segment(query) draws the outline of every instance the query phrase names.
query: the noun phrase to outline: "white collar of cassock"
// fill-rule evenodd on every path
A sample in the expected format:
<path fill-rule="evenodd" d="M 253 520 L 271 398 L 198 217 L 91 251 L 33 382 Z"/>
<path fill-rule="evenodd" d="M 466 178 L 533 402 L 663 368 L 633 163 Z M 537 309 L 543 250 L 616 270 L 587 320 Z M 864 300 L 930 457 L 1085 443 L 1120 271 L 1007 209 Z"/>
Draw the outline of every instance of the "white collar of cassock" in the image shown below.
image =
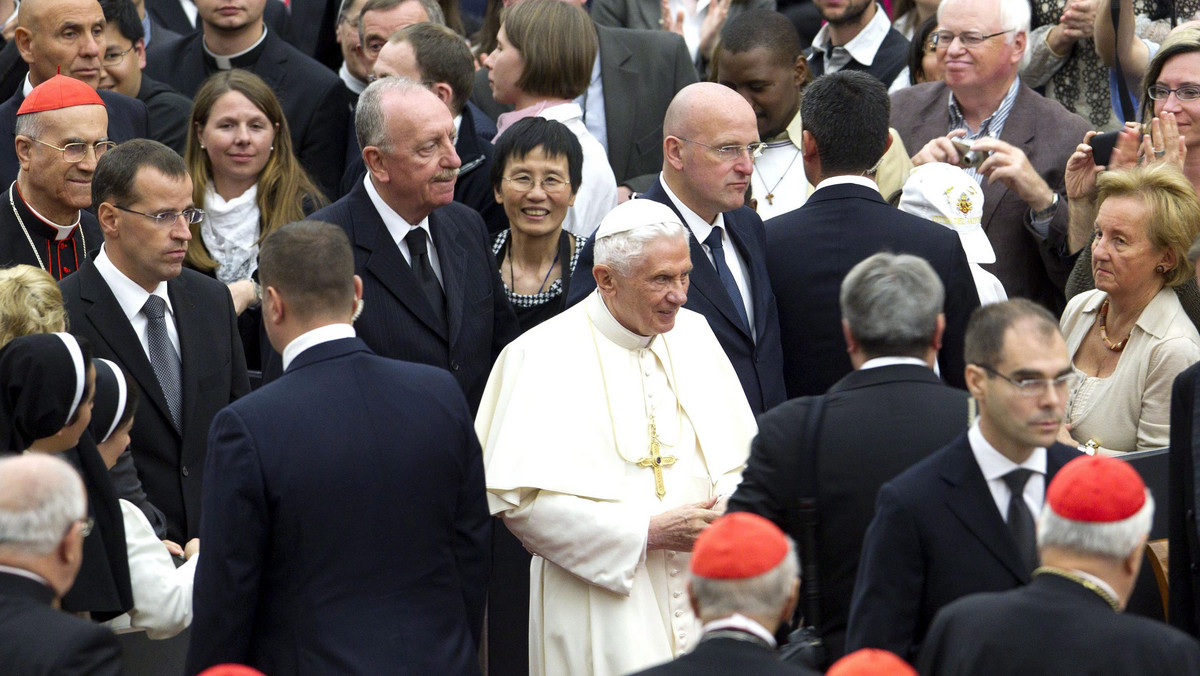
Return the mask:
<path fill-rule="evenodd" d="M 649 348 L 655 336 L 645 337 L 630 331 L 620 324 L 610 311 L 603 299 L 598 289 L 587 299 L 586 310 L 589 317 L 598 331 L 610 341 L 628 350 L 633 350 Z"/>

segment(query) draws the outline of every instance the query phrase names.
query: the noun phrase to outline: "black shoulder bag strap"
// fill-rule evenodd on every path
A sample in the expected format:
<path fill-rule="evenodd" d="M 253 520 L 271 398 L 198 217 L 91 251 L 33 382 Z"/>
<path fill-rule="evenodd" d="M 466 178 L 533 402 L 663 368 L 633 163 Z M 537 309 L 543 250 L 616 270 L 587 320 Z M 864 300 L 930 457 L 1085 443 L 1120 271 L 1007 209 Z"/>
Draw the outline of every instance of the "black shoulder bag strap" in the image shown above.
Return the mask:
<path fill-rule="evenodd" d="M 1122 121 L 1137 120 L 1137 111 L 1130 94 L 1125 73 L 1120 60 L 1119 51 L 1119 28 L 1120 0 L 1110 0 L 1110 9 L 1114 34 L 1114 64 L 1117 76 L 1116 77 Z"/>

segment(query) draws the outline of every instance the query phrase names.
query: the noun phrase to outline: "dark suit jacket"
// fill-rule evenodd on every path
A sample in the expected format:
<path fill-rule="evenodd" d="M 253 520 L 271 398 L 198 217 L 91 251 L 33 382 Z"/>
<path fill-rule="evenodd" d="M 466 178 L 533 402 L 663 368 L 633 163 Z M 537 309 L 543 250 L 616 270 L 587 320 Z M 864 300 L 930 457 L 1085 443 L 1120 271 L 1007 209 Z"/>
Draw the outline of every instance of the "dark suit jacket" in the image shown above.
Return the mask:
<path fill-rule="evenodd" d="M 0 573 L 0 663 L 6 676 L 115 676 L 125 673 L 121 659 L 121 649 L 112 630 L 52 608 L 53 590 L 34 580 L 8 573 Z"/>
<path fill-rule="evenodd" d="M 662 123 L 669 103 L 680 89 L 697 81 L 697 74 L 682 37 L 662 30 L 646 31 L 597 24 L 601 80 L 603 91 L 609 162 L 619 185 L 626 185 L 643 192 L 649 189 L 662 165 Z M 472 100 L 492 118 L 512 108 L 494 102 L 487 79 L 488 69 L 477 70 Z"/>
<path fill-rule="evenodd" d="M 275 32 L 269 29 L 257 61 L 247 68 L 264 80 L 276 94 L 287 119 L 295 154 L 318 186 L 333 200 L 339 193 L 339 184 L 343 173 L 350 109 L 345 86 L 334 73 L 287 43 Z M 144 74 L 172 86 L 185 96 L 193 97 L 206 77 L 216 72 L 215 66 L 210 67 L 204 53 L 202 32 L 196 31 L 180 40 L 149 50 Z"/>
<path fill-rule="evenodd" d="M 322 343 L 300 353 L 281 378 L 224 409 L 214 421 L 204 494 L 205 513 L 201 536 L 206 548 L 196 573 L 195 613 L 187 673 L 228 662 L 248 664 L 274 676 L 297 674 L 480 674 L 476 652 L 481 631 L 488 572 L 487 552 L 490 531 L 481 450 L 464 397 L 444 370 L 377 357 L 357 337 Z"/>
<path fill-rule="evenodd" d="M 766 266 L 777 297 L 784 354 L 784 376 L 789 397 L 820 394 L 852 370 L 841 329 L 840 285 L 852 266 L 880 251 L 918 255 L 928 261 L 942 280 L 946 294 L 944 309 L 946 324 L 939 360 L 942 378 L 955 387 L 964 388 L 963 340 L 969 315 L 981 303 L 959 237 L 951 230 L 887 205 L 877 191 L 863 186 L 842 184 L 825 187 L 813 193 L 802 207 L 777 217 L 766 223 Z"/>
<path fill-rule="evenodd" d="M 783 359 L 776 302 L 765 266 L 766 244 L 760 219 L 750 208 L 743 207 L 723 214 L 728 235 L 746 263 L 745 273 L 750 282 L 757 342 L 747 331 L 701 244 L 693 234 L 688 239 L 693 267 L 685 307 L 704 315 L 735 370 L 752 410 L 758 415 L 786 400 L 783 378 Z M 597 287 L 593 275 L 595 234 L 586 243 L 571 279 L 569 305 L 579 302 Z M 679 215 L 679 210 L 666 193 L 660 179 L 641 197 L 665 204 Z"/>
<path fill-rule="evenodd" d="M 1067 160 L 1090 126 L 1087 122 L 1055 101 L 1043 97 L 1022 84 L 1000 138 L 1024 152 L 1033 166 L 1051 189 L 1059 193 L 1060 205 L 1050 225 L 1050 236 L 1043 240 L 1030 229 L 1028 204 L 1001 182 L 983 182 L 984 207 L 982 225 L 995 251 L 997 263 L 981 265 L 1000 279 L 1009 297 L 1025 297 L 1044 305 L 1057 316 L 1065 306 L 1063 290 L 1075 257 L 1064 255 L 1068 218 L 1063 177 Z M 901 90 L 892 96 L 890 125 L 897 130 L 909 151 L 915 154 L 931 139 L 945 135 L 949 132 L 948 89 L 943 82 L 921 84 Z"/>
<path fill-rule="evenodd" d="M 819 673 L 797 665 L 779 661 L 775 653 L 755 641 L 732 638 L 711 638 L 700 642 L 695 649 L 670 662 L 638 672 L 634 676 L 814 676 Z"/>
<path fill-rule="evenodd" d="M 852 59 L 842 70 L 856 70 L 865 72 L 877 78 L 886 86 L 890 86 L 900 72 L 906 67 L 910 41 L 894 28 L 890 28 L 869 66 Z M 806 59 L 813 79 L 825 74 L 825 53 L 811 48 Z"/>
<path fill-rule="evenodd" d="M 149 138 L 161 142 L 174 150 L 182 156 L 185 150 L 192 105 L 192 101 L 169 86 L 144 75 L 136 98 L 145 104 L 149 112 Z"/>
<path fill-rule="evenodd" d="M 815 551 L 819 575 L 820 635 L 826 639 L 830 660 L 840 659 L 863 537 L 874 514 L 875 497 L 881 485 L 953 440 L 969 427 L 966 392 L 944 385 L 929 368 L 906 363 L 850 372 L 831 388 L 826 399 L 815 449 L 809 442 L 807 428 L 811 397 L 793 399 L 762 415 L 743 479 L 729 503 L 729 511 L 751 511 L 774 521 L 798 543 L 805 542 L 798 501 L 809 495 L 802 486 L 815 487 L 819 514 Z M 808 483 L 799 479 L 810 475 L 814 466 L 817 474 Z"/>
<path fill-rule="evenodd" d="M 289 12 L 285 37 L 287 41 L 306 55 L 316 60 L 335 72 L 342 64 L 342 55 L 336 41 L 336 23 L 337 15 L 342 3 L 334 0 L 290 0 L 287 5 Z"/>
<path fill-rule="evenodd" d="M 1193 365 L 1178 376 L 1173 385 L 1170 420 L 1169 483 L 1168 513 L 1171 565 L 1169 569 L 1169 619 L 1171 624 L 1194 636 L 1200 636 L 1200 606 L 1197 602 L 1197 596 L 1200 592 L 1200 532 L 1197 525 L 1196 510 L 1196 468 L 1200 466 L 1200 432 L 1195 422 L 1200 414 L 1200 398 L 1196 395 L 1200 384 L 1200 365 Z"/>
<path fill-rule="evenodd" d="M 465 393 L 473 415 L 477 410 L 492 364 L 505 345 L 519 334 L 516 316 L 508 303 L 480 215 L 466 207 L 453 202 L 429 214 L 429 225 L 440 264 L 446 303 L 447 329 L 439 326 L 412 270 L 388 232 L 361 182 L 346 196 L 309 218 L 334 223 L 345 230 L 354 249 L 356 273 L 363 278 L 365 309 L 355 326 L 358 335 L 381 356 L 433 365 L 451 372 Z"/>
<path fill-rule="evenodd" d="M 1045 574 L 1035 577 L 1029 585 L 1005 592 L 973 595 L 951 603 L 939 612 L 931 627 L 917 665 L 922 675 L 989 676 L 1026 676 L 1072 674 L 1088 674 L 1092 676 L 1121 676 L 1129 674 L 1200 674 L 1200 646 L 1195 639 L 1160 622 L 1132 614 L 1115 612 L 1102 597 L 1073 581 L 1056 575 Z"/>
<path fill-rule="evenodd" d="M 107 109 L 109 139 L 119 143 L 136 138 L 148 138 L 149 116 L 145 105 L 136 99 L 112 91 L 100 90 L 98 92 Z M 25 97 L 22 89 L 23 81 L 12 96 L 0 106 L 0 130 L 4 130 L 0 145 L 0 185 L 7 186 L 18 177 L 19 164 L 15 152 L 15 128 L 17 113 Z"/>
<path fill-rule="evenodd" d="M 208 432 L 213 417 L 223 407 L 249 391 L 249 382 L 231 298 L 225 285 L 187 268 L 167 285 L 179 336 L 182 365 L 183 437 L 174 429 L 163 392 L 138 338 L 118 302 L 91 259 L 77 272 L 60 283 L 72 331 L 85 336 L 92 343 L 96 356 L 114 360 L 130 372 L 138 388 L 141 400 L 131 435 L 131 448 L 141 481 L 151 502 L 167 516 L 169 539 L 181 543 L 199 535 L 201 513 L 200 496 Z"/>
<path fill-rule="evenodd" d="M 864 647 L 883 648 L 913 662 L 935 613 L 950 602 L 969 594 L 1009 590 L 1029 583 L 1031 571 L 1024 569 L 1014 542 L 990 492 L 964 432 L 950 444 L 882 486 L 877 498 L 876 515 L 866 533 L 851 607 L 845 649 L 848 653 Z M 1047 449 L 1047 486 L 1062 466 L 1081 453 L 1076 449 L 1056 443 Z"/>

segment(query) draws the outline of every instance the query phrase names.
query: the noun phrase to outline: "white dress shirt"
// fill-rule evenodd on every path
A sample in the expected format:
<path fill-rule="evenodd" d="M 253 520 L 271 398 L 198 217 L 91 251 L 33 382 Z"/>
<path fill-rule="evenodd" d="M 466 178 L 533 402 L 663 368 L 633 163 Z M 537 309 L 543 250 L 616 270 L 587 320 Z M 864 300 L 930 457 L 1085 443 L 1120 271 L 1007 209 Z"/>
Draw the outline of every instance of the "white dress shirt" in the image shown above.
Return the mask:
<path fill-rule="evenodd" d="M 295 358 L 308 349 L 323 343 L 341 339 L 355 337 L 356 333 L 352 325 L 344 323 L 335 323 L 313 329 L 295 338 L 285 346 L 282 355 L 282 368 L 285 372 Z"/>
<path fill-rule="evenodd" d="M 411 267 L 412 261 L 408 246 L 405 238 L 415 228 L 424 229 L 428 238 L 427 249 L 430 263 L 436 277 L 444 289 L 444 283 L 439 259 L 430 229 L 428 216 L 416 224 L 410 224 L 384 201 L 372 182 L 370 172 L 367 172 L 364 181 L 367 193 L 381 218 L 390 235 L 404 258 Z"/>
<path fill-rule="evenodd" d="M 151 294 L 119 270 L 107 256 L 107 245 L 102 245 L 100 253 L 94 261 L 97 270 L 107 284 L 130 323 L 148 360 L 150 356 L 147 334 L 148 319 L 142 312 L 143 307 Z M 168 292 L 167 281 L 161 281 L 152 293 L 163 299 L 166 305 L 164 316 L 167 333 L 177 354 L 182 358 L 179 336 L 174 317 L 173 308 Z"/>
<path fill-rule="evenodd" d="M 821 52 L 824 56 L 824 73 L 833 73 L 845 67 L 851 59 L 865 66 L 871 66 L 892 25 L 884 9 L 876 3 L 874 16 L 855 37 L 843 45 L 832 46 L 828 23 L 822 27 L 813 39 L 812 46 L 814 52 Z M 845 51 L 834 52 L 835 47 Z"/>
<path fill-rule="evenodd" d="M 1047 459 L 1047 450 L 1043 447 L 1036 448 L 1026 461 L 1018 465 L 995 449 L 984 437 L 978 421 L 973 424 L 968 433 L 968 439 L 975 459 L 983 474 L 1002 520 L 1007 521 L 1008 507 L 1013 494 L 1002 478 L 1013 470 L 1019 468 L 1031 469 L 1033 473 L 1027 480 L 1024 489 L 1023 497 L 1035 520 L 1041 512 L 1045 495 Z"/>

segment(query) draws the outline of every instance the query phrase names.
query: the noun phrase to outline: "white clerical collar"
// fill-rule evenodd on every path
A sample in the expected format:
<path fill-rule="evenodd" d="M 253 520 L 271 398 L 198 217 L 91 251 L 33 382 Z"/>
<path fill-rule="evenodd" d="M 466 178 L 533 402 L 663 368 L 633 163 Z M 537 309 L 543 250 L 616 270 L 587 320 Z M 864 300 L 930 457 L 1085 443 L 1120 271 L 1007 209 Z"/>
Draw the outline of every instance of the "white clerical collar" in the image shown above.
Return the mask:
<path fill-rule="evenodd" d="M 771 648 L 775 648 L 777 644 L 775 638 L 767 629 L 757 622 L 741 614 L 735 613 L 729 616 L 717 619 L 702 625 L 702 634 L 707 634 L 714 631 L 729 629 L 749 633 L 767 642 Z"/>
<path fill-rule="evenodd" d="M 24 569 L 6 565 L 0 564 L 0 573 L 4 573 L 22 577 L 35 581 L 47 587 L 52 588 L 50 584 L 46 579 L 31 571 Z"/>
<path fill-rule="evenodd" d="M 282 355 L 282 368 L 285 372 L 296 357 L 305 351 L 320 344 L 336 340 L 356 337 L 356 332 L 352 325 L 345 323 L 335 323 L 316 328 L 302 334 L 294 339 L 285 346 Z"/>
<path fill-rule="evenodd" d="M 462 115 L 461 114 L 454 117 L 453 122 L 454 125 L 456 138 L 460 131 L 462 119 Z"/>
<path fill-rule="evenodd" d="M 880 48 L 890 29 L 891 25 L 886 13 L 880 5 L 876 4 L 874 16 L 858 34 L 844 45 L 839 45 L 846 50 L 855 61 L 865 66 L 871 66 Z M 826 24 L 819 30 L 812 43 L 813 49 L 828 54 L 832 48 L 829 25 Z"/>
<path fill-rule="evenodd" d="M 713 228 L 724 228 L 723 213 L 718 213 L 711 224 L 705 221 L 685 204 L 673 191 L 663 176 L 660 173 L 660 182 L 669 198 L 682 216 L 685 224 L 697 241 L 702 243 L 706 241 Z"/>
<path fill-rule="evenodd" d="M 357 95 L 362 93 L 368 83 L 361 80 L 351 73 L 344 62 L 337 73 L 347 88 L 352 92 Z"/>
<path fill-rule="evenodd" d="M 1029 469 L 1045 477 L 1047 470 L 1047 453 L 1046 448 L 1042 447 L 1035 448 L 1029 458 L 1019 465 L 1001 453 L 990 443 L 985 438 L 980 428 L 980 424 L 977 419 L 968 432 L 968 438 L 971 449 L 976 461 L 986 481 L 991 481 L 1000 479 L 1015 469 L 1020 468 Z"/>
<path fill-rule="evenodd" d="M 368 171 L 364 179 L 365 189 L 390 235 L 398 247 L 413 228 L 421 228 L 425 230 L 430 242 L 434 241 L 430 230 L 428 215 L 415 225 L 408 222 L 386 203 L 375 186 Z"/>
<path fill-rule="evenodd" d="M 245 49 L 235 53 L 226 55 L 218 55 L 211 51 L 203 38 L 201 39 L 203 49 L 206 54 L 213 59 L 220 70 L 230 70 L 235 67 L 233 60 L 250 53 L 260 46 L 267 36 L 268 30 L 264 21 L 262 33 L 258 39 L 252 45 Z"/>
<path fill-rule="evenodd" d="M 622 326 L 612 314 L 597 288 L 586 300 L 585 309 L 593 324 L 602 335 L 612 342 L 625 349 L 632 350 L 648 348 L 655 336 L 642 336 L 631 331 Z"/>
<path fill-rule="evenodd" d="M 879 189 L 877 183 L 873 180 L 860 175 L 839 175 L 826 178 L 819 183 L 815 188 L 814 192 L 828 186 L 851 184 L 870 188 L 878 193 Z"/>
<path fill-rule="evenodd" d="M 81 212 L 77 211 L 76 219 L 71 225 L 61 225 L 54 222 L 49 219 L 36 210 L 33 205 L 26 200 L 20 190 L 19 183 L 13 183 L 16 187 L 18 196 L 26 208 L 39 220 L 56 231 L 55 241 L 62 241 L 68 239 L 79 225 L 81 218 Z"/>
<path fill-rule="evenodd" d="M 902 356 L 890 356 L 888 357 L 879 357 L 870 359 L 860 366 L 858 370 L 865 370 L 887 366 L 905 364 L 916 365 L 929 368 L 928 363 L 918 358 Z"/>
<path fill-rule="evenodd" d="M 100 254 L 93 260 L 97 270 L 105 281 L 121 307 L 127 318 L 131 320 L 141 312 L 146 302 L 151 294 L 119 270 L 107 255 L 107 244 L 101 246 Z M 161 281 L 152 293 L 165 301 L 167 315 L 173 317 L 173 310 L 166 281 Z"/>
<path fill-rule="evenodd" d="M 23 97 L 28 97 L 32 90 L 33 86 L 30 81 L 28 73 L 24 79 L 22 89 L 23 93 Z"/>

